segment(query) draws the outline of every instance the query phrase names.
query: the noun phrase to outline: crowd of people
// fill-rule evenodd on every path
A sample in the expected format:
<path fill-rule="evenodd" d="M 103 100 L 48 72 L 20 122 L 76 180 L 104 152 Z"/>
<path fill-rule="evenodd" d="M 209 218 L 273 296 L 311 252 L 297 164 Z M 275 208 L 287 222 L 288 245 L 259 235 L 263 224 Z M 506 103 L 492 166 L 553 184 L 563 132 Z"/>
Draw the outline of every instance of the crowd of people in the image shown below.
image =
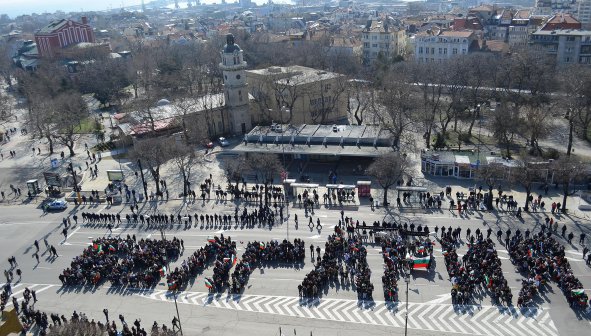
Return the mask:
<path fill-rule="evenodd" d="M 482 232 L 478 229 L 476 233 L 476 237 L 468 233 L 468 251 L 459 259 L 456 248 L 459 243 L 460 230 L 450 230 L 442 231 L 441 243 L 446 267 L 452 283 L 452 287 L 451 294 L 453 303 L 458 304 L 464 304 L 468 303 L 472 300 L 476 290 L 488 290 L 494 300 L 499 303 L 503 302 L 510 306 L 512 299 L 512 294 L 507 282 L 503 275 L 501 267 L 501 262 L 497 254 L 494 242 L 489 238 L 490 232 L 485 240 Z"/>
<path fill-rule="evenodd" d="M 207 279 L 206 286 L 213 292 L 218 292 L 229 286 L 228 279 L 228 273 L 234 264 L 236 259 L 236 242 L 229 237 L 225 237 L 222 233 L 219 237 L 215 236 L 208 239 L 206 246 L 199 248 L 183 262 L 180 268 L 178 267 L 166 274 L 166 277 L 169 290 L 180 290 L 185 288 L 190 278 L 194 278 L 199 274 L 214 261 L 214 273 L 213 277 Z"/>
<path fill-rule="evenodd" d="M 93 240 L 92 245 L 87 247 L 80 256 L 75 257 L 68 268 L 60 274 L 59 278 L 63 285 L 91 285 L 95 286 L 108 279 L 113 286 L 131 286 L 135 288 L 142 288 L 155 286 L 169 261 L 177 259 L 184 247 L 184 242 L 175 237 L 171 240 L 158 240 L 144 239 L 136 240 L 135 235 L 131 238 L 128 234 L 126 238 L 103 237 Z"/>
<path fill-rule="evenodd" d="M 247 228 L 252 228 L 257 225 L 273 225 L 277 222 L 284 222 L 284 209 L 283 205 L 275 207 L 276 203 L 272 206 L 261 205 L 257 208 L 249 209 L 245 207 L 240 211 L 239 207 L 235 207 L 234 214 L 191 214 L 187 213 L 183 215 L 179 213 L 178 214 L 148 213 L 141 214 L 135 211 L 135 205 L 130 206 L 132 212 L 124 215 L 118 213 L 114 214 L 106 213 L 97 213 L 83 212 L 81 215 L 83 225 L 95 227 L 106 227 L 110 229 L 118 225 L 122 224 L 124 219 L 126 225 L 134 224 L 145 225 L 149 229 L 175 224 L 180 225 L 184 225 L 185 229 L 199 226 L 204 227 L 215 226 L 240 225 Z M 77 224 L 78 218 L 75 214 L 72 218 Z"/>
<path fill-rule="evenodd" d="M 543 286 L 547 280 L 552 280 L 556 282 L 564 293 L 569 303 L 572 307 L 586 308 L 588 304 L 588 298 L 583 289 L 583 285 L 573 273 L 571 266 L 565 255 L 565 250 L 564 245 L 560 244 L 552 235 L 552 231 L 548 229 L 535 234 L 530 237 L 519 234 L 515 234 L 511 239 L 509 243 L 508 249 L 512 261 L 526 277 L 523 281 L 522 288 L 518 300 L 518 305 L 526 305 L 531 301 Z"/>
<path fill-rule="evenodd" d="M 261 267 L 275 263 L 286 263 L 291 264 L 304 262 L 305 254 L 305 244 L 303 240 L 299 239 L 295 239 L 293 243 L 285 239 L 281 243 L 274 241 L 265 243 L 256 241 L 248 242 L 241 259 L 237 264 L 231 276 L 232 280 L 231 289 L 232 293 L 239 293 L 243 292 L 245 286 L 248 282 L 250 275 L 256 267 Z"/>
<path fill-rule="evenodd" d="M 316 262 L 313 270 L 306 275 L 302 283 L 298 287 L 298 292 L 301 297 L 319 297 L 322 290 L 326 288 L 329 284 L 338 282 L 339 274 L 341 278 L 341 283 L 354 283 L 358 296 L 359 300 L 372 300 L 372 296 L 374 287 L 370 280 L 371 271 L 367 262 L 367 251 L 359 235 L 349 235 L 346 239 L 340 226 L 336 226 L 334 234 L 328 236 L 323 255 L 320 255 L 321 247 L 316 247 Z M 310 248 L 312 260 L 314 257 L 314 247 L 312 244 Z"/>

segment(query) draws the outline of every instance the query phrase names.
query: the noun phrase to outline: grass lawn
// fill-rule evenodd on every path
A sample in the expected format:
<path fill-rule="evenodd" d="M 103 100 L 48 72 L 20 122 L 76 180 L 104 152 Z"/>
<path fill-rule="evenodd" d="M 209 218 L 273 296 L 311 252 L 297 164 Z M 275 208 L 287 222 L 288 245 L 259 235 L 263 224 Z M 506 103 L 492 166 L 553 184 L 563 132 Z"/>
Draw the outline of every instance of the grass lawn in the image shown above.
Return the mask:
<path fill-rule="evenodd" d="M 98 125 L 93 117 L 89 117 L 85 119 L 84 119 L 80 124 L 75 130 L 76 133 L 84 134 L 88 134 L 95 133 L 93 132 L 97 129 L 97 125 L 102 130 L 102 126 L 99 122 Z"/>

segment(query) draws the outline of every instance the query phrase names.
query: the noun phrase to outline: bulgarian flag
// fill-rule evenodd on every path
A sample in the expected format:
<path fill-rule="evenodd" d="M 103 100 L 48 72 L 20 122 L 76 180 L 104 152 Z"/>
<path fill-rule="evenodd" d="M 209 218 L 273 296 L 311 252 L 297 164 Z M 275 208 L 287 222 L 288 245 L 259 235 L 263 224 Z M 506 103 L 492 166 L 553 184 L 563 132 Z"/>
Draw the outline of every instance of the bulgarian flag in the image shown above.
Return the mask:
<path fill-rule="evenodd" d="M 209 289 L 210 289 L 214 286 L 213 285 L 210 281 L 209 279 L 205 278 L 204 283 L 205 281 L 205 286 Z"/>
<path fill-rule="evenodd" d="M 259 246 L 261 250 L 264 250 L 265 248 L 265 244 L 262 242 L 261 241 Z"/>
<path fill-rule="evenodd" d="M 113 245 L 109 245 L 108 249 L 110 250 L 108 251 L 114 252 L 115 251 L 115 247 Z"/>
<path fill-rule="evenodd" d="M 429 264 L 430 258 L 431 257 L 420 257 L 422 258 L 413 259 L 413 269 L 417 269 L 422 268 L 427 269 Z"/>
<path fill-rule="evenodd" d="M 167 271 L 166 266 L 163 266 L 160 270 L 160 275 L 163 276 L 167 274 Z"/>
<path fill-rule="evenodd" d="M 425 253 L 425 249 L 424 246 L 420 246 L 417 252 L 420 253 Z"/>
<path fill-rule="evenodd" d="M 211 237 L 206 240 L 210 243 L 215 243 L 216 242 L 215 238 L 211 238 Z"/>
<path fill-rule="evenodd" d="M 237 261 L 237 259 L 235 255 L 232 255 L 231 258 L 231 262 L 233 266 L 236 265 Z"/>
<path fill-rule="evenodd" d="M 572 292 L 575 295 L 582 295 L 584 293 L 584 289 L 573 289 Z"/>
<path fill-rule="evenodd" d="M 96 243 L 93 243 L 93 248 L 94 250 L 98 250 L 98 246 L 100 246 Z"/>

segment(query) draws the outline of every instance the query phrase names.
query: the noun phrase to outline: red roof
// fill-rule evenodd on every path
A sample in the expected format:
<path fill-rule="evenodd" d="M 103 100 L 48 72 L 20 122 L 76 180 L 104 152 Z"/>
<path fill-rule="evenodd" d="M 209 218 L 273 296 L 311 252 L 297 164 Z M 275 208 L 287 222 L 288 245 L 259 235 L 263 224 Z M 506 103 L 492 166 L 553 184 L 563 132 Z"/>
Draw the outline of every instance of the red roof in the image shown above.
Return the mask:
<path fill-rule="evenodd" d="M 139 135 L 147 133 L 154 131 L 154 132 L 163 131 L 171 128 L 175 126 L 176 118 L 168 118 L 154 121 L 154 130 L 152 130 L 151 124 L 149 121 L 141 124 L 136 125 L 132 127 L 131 135 Z"/>

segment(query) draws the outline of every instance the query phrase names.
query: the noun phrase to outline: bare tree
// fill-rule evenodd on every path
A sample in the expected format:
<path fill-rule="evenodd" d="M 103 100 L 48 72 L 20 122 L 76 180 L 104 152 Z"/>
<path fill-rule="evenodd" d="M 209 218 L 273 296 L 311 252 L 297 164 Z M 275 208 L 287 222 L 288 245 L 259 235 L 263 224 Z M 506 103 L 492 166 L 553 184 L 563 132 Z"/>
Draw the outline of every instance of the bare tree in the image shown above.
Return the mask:
<path fill-rule="evenodd" d="M 365 113 L 373 103 L 372 100 L 375 99 L 375 90 L 371 88 L 370 82 L 364 80 L 352 79 L 347 82 L 347 111 L 350 118 L 354 117 L 357 124 L 362 126 Z"/>
<path fill-rule="evenodd" d="M 497 108 L 492 121 L 493 134 L 496 139 L 506 150 L 506 156 L 511 158 L 511 146 L 513 145 L 513 141 L 515 137 L 520 131 L 521 119 L 519 115 L 518 106 L 511 106 L 509 102 L 503 101 L 500 106 Z"/>
<path fill-rule="evenodd" d="M 246 166 L 251 170 L 255 172 L 258 178 L 258 180 L 264 182 L 265 192 L 265 206 L 268 202 L 268 185 L 273 183 L 274 178 L 281 172 L 283 168 L 279 159 L 276 154 L 262 153 L 253 153 L 249 154 L 246 160 Z"/>
<path fill-rule="evenodd" d="M 194 120 L 196 116 L 195 115 L 199 109 L 199 101 L 194 99 L 178 99 L 172 106 L 175 113 L 181 124 L 186 145 L 193 141 L 200 141 L 208 137 L 205 134 L 203 124 Z"/>
<path fill-rule="evenodd" d="M 375 179 L 383 189 L 383 202 L 384 206 L 388 205 L 387 197 L 388 189 L 400 181 L 405 177 L 412 177 L 412 163 L 410 159 L 406 154 L 402 154 L 399 152 L 392 152 L 383 155 L 375 159 L 373 163 L 367 169 L 367 174 Z"/>
<path fill-rule="evenodd" d="M 520 160 L 518 166 L 511 168 L 511 172 L 509 178 L 510 182 L 517 184 L 521 186 L 525 189 L 526 195 L 526 199 L 524 209 L 526 212 L 530 210 L 529 209 L 530 196 L 532 192 L 533 184 L 539 181 L 543 176 L 543 172 L 548 170 L 539 162 L 534 161 L 532 158 L 524 156 Z"/>
<path fill-rule="evenodd" d="M 183 195 L 187 196 L 190 191 L 189 187 L 190 183 L 191 174 L 194 167 L 203 163 L 203 157 L 202 153 L 197 153 L 192 147 L 182 143 L 175 142 L 175 143 L 168 147 L 168 155 L 171 157 L 173 162 L 178 169 L 181 176 L 183 180 Z"/>
<path fill-rule="evenodd" d="M 161 138 L 148 138 L 135 143 L 133 148 L 130 153 L 130 157 L 141 160 L 143 166 L 149 170 L 156 186 L 156 194 L 161 196 L 160 183 L 160 167 L 170 159 L 170 139 L 165 140 Z"/>
<path fill-rule="evenodd" d="M 237 188 L 247 168 L 245 157 L 243 155 L 239 155 L 237 158 L 227 159 L 222 162 L 222 167 L 225 175 L 229 183 L 234 182 Z"/>
<path fill-rule="evenodd" d="M 74 91 L 69 91 L 61 94 L 54 99 L 51 105 L 53 110 L 52 113 L 53 117 L 52 119 L 54 131 L 52 133 L 54 138 L 60 143 L 68 148 L 70 157 L 75 155 L 74 148 L 75 143 L 80 136 L 79 132 L 81 123 L 88 117 L 88 106 L 79 93 Z"/>
<path fill-rule="evenodd" d="M 431 63 L 416 65 L 413 70 L 415 73 L 415 82 L 421 93 L 422 99 L 422 107 L 417 116 L 419 121 L 423 124 L 425 144 L 426 148 L 430 148 L 431 144 L 431 138 L 435 125 L 436 116 L 440 113 L 444 99 L 444 92 L 445 88 L 443 84 L 443 79 L 445 76 L 444 69 L 437 64 Z"/>
<path fill-rule="evenodd" d="M 10 46 L 8 43 L 0 43 L 0 76 L 6 83 L 11 89 L 12 85 L 12 77 L 14 70 L 14 66 L 11 61 Z"/>
<path fill-rule="evenodd" d="M 0 126 L 3 125 L 8 122 L 12 121 L 14 117 L 13 110 L 13 106 L 14 102 L 12 100 L 10 96 L 0 91 Z"/>
<path fill-rule="evenodd" d="M 381 89 L 378 94 L 377 101 L 371 100 L 370 110 L 378 117 L 380 124 L 392 134 L 394 146 L 399 148 L 404 137 L 411 127 L 415 122 L 415 116 L 416 108 L 420 103 L 414 90 L 413 86 L 408 84 L 410 80 L 410 75 L 403 64 L 399 64 L 392 67 L 389 73 L 385 75 Z"/>
<path fill-rule="evenodd" d="M 562 103 L 567 109 L 566 118 L 569 124 L 569 137 L 567 145 L 567 155 L 570 155 L 572 151 L 573 141 L 575 131 L 579 131 L 582 138 L 586 139 L 588 136 L 589 128 L 591 124 L 591 69 L 584 66 L 576 65 L 568 68 L 564 71 L 560 72 L 563 95 Z"/>
<path fill-rule="evenodd" d="M 560 210 L 565 214 L 567 210 L 566 206 L 568 197 L 574 193 L 569 189 L 574 185 L 583 181 L 585 176 L 589 175 L 589 165 L 572 156 L 567 156 L 553 162 L 550 167 L 553 173 L 553 181 L 562 185 L 563 197 L 562 205 Z"/>
<path fill-rule="evenodd" d="M 506 169 L 502 164 L 490 162 L 485 165 L 479 165 L 477 172 L 477 178 L 482 181 L 487 185 L 489 197 L 485 199 L 486 205 L 489 210 L 492 210 L 493 190 L 496 185 L 505 178 L 505 173 Z"/>

